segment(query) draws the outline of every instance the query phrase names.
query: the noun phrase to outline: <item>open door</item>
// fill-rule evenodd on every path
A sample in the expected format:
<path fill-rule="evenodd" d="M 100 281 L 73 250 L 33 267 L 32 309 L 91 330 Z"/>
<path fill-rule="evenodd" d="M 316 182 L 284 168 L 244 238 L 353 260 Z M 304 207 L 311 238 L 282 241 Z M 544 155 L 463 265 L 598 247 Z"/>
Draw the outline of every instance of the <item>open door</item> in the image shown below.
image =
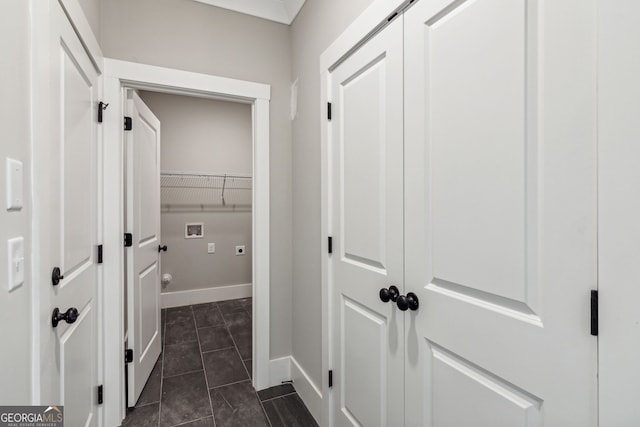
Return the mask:
<path fill-rule="evenodd" d="M 160 122 L 134 91 L 129 90 L 127 94 L 126 114 L 131 120 L 131 130 L 125 130 L 126 138 L 126 217 L 127 231 L 131 236 L 131 246 L 127 248 L 126 258 L 127 268 L 128 349 L 133 350 L 133 360 L 128 365 L 128 406 L 134 406 L 140 395 L 161 351 L 160 292 L 160 267 L 159 256 L 160 234 Z"/>
<path fill-rule="evenodd" d="M 39 379 L 39 395 L 35 400 L 44 405 L 64 405 L 64 424 L 71 426 L 95 426 L 99 425 L 98 394 L 98 346 L 101 330 L 99 322 L 99 279 L 97 259 L 99 221 L 98 210 L 98 176 L 97 157 L 99 152 L 95 111 L 98 83 L 98 74 L 75 31 L 57 1 L 46 1 L 34 5 L 35 16 L 44 18 L 37 23 L 41 31 L 33 34 L 41 53 L 35 62 L 45 70 L 36 77 L 47 88 L 34 93 L 38 128 L 34 144 L 34 219 L 39 228 L 34 230 L 34 254 L 38 267 L 34 298 L 40 298 L 41 310 L 36 331 L 40 331 L 39 364 Z"/>

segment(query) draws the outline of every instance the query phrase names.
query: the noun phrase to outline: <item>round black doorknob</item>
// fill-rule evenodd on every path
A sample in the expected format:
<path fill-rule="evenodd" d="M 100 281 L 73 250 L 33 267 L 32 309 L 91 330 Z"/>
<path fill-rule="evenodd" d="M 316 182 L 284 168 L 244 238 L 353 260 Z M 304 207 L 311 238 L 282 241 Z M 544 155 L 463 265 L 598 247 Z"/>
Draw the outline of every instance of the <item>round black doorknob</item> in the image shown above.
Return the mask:
<path fill-rule="evenodd" d="M 409 292 L 406 296 L 402 295 L 398 297 L 396 302 L 398 307 L 401 311 L 405 311 L 409 309 L 414 311 L 418 309 L 419 305 L 419 301 L 417 295 L 411 292 Z"/>
<path fill-rule="evenodd" d="M 159 245 L 158 248 L 158 252 L 164 251 L 166 252 L 168 248 L 167 245 Z"/>
<path fill-rule="evenodd" d="M 67 323 L 70 324 L 74 323 L 77 320 L 79 313 L 77 309 L 73 307 L 69 308 L 65 313 L 61 313 L 58 307 L 53 309 L 52 318 L 52 326 L 57 328 L 58 323 L 63 320 Z"/>
<path fill-rule="evenodd" d="M 52 278 L 52 285 L 54 286 L 58 285 L 61 280 L 65 278 L 61 275 L 61 271 L 59 267 L 54 267 L 52 273 L 51 280 Z"/>
<path fill-rule="evenodd" d="M 396 302 L 397 299 L 399 295 L 399 291 L 397 287 L 395 285 L 391 285 L 388 289 L 386 288 L 382 288 L 379 293 L 379 296 L 382 301 L 386 303 L 387 302 L 391 300 L 392 302 Z"/>

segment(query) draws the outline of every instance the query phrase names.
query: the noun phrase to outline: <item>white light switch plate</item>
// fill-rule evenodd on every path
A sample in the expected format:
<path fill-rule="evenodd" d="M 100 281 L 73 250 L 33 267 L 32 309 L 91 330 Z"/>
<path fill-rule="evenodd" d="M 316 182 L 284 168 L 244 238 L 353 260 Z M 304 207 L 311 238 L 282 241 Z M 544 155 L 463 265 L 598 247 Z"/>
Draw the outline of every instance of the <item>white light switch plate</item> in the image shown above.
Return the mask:
<path fill-rule="evenodd" d="M 208 243 L 208 254 L 212 254 L 215 253 L 215 243 Z"/>
<path fill-rule="evenodd" d="M 22 162 L 10 158 L 6 158 L 6 209 L 11 211 L 14 210 L 20 210 L 23 206 L 23 166 Z"/>
<path fill-rule="evenodd" d="M 11 291 L 21 286 L 24 282 L 24 272 L 25 268 L 24 251 L 24 237 L 18 237 L 8 240 L 7 252 L 8 254 L 8 290 Z"/>

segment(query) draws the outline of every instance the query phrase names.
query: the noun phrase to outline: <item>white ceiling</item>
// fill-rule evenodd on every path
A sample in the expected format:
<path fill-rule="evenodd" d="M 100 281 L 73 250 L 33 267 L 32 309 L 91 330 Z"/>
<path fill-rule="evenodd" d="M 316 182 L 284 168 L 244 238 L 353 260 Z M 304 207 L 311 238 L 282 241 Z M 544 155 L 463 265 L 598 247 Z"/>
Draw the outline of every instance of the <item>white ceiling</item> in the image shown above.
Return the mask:
<path fill-rule="evenodd" d="M 194 0 L 199 2 L 242 13 L 289 25 L 293 20 L 303 5 L 306 0 Z"/>

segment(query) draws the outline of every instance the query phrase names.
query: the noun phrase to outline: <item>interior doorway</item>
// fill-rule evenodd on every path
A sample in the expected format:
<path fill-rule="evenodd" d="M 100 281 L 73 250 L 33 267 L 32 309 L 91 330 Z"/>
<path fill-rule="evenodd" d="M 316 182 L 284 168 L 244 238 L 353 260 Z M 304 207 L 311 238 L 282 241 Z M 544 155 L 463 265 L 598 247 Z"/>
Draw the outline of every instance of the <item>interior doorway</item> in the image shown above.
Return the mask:
<path fill-rule="evenodd" d="M 114 106 L 105 111 L 104 138 L 113 144 L 105 153 L 104 159 L 105 187 L 104 209 L 105 215 L 105 258 L 113 260 L 104 270 L 105 279 L 120 284 L 124 276 L 124 254 L 121 235 L 124 231 L 124 187 L 122 118 L 124 114 L 125 93 L 127 89 L 135 89 L 227 101 L 249 105 L 251 113 L 252 191 L 251 245 L 254 254 L 251 261 L 252 279 L 251 288 L 254 300 L 253 309 L 253 355 L 252 360 L 253 384 L 256 389 L 269 387 L 269 158 L 269 108 L 270 86 L 266 85 L 158 67 L 105 59 L 105 101 Z M 124 389 L 124 379 L 121 374 L 124 370 L 124 361 L 120 355 L 124 353 L 124 297 L 122 287 L 116 286 L 105 290 L 105 312 L 112 312 L 113 327 L 105 330 L 105 347 L 108 353 L 105 357 L 105 388 L 119 391 L 120 398 L 106 402 L 106 423 L 115 425 L 121 421 L 125 414 Z"/>

